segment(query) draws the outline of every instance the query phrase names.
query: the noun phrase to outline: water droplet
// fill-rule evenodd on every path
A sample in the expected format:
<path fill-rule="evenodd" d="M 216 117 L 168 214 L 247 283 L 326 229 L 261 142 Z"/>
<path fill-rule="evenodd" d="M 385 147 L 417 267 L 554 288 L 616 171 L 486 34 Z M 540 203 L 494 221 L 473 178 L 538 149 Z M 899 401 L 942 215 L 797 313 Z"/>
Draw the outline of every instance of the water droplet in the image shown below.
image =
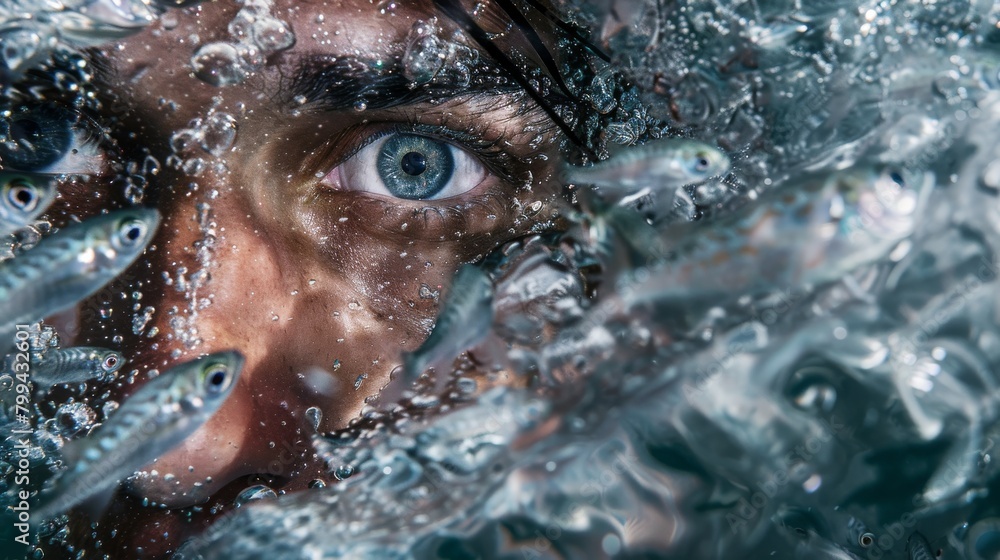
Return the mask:
<path fill-rule="evenodd" d="M 255 485 L 249 487 L 242 491 L 240 493 L 234 500 L 234 504 L 237 508 L 252 501 L 274 498 L 277 497 L 276 491 L 265 485 Z"/>
<path fill-rule="evenodd" d="M 92 428 L 96 421 L 96 414 L 90 407 L 83 403 L 75 402 L 77 403 L 70 403 L 60 406 L 55 415 L 55 428 L 57 433 L 65 437 L 69 437 L 88 430 Z"/>
<path fill-rule="evenodd" d="M 827 368 L 818 366 L 808 366 L 796 371 L 790 379 L 788 394 L 793 404 L 800 409 L 815 412 L 830 412 L 836 403 L 837 391 L 827 377 L 831 374 Z"/>
<path fill-rule="evenodd" d="M 803 483 L 803 489 L 808 493 L 813 493 L 821 487 L 822 483 L 822 477 L 818 474 L 813 474 L 807 479 Z"/>
<path fill-rule="evenodd" d="M 334 470 L 334 476 L 339 480 L 345 480 L 354 474 L 354 470 L 353 466 L 348 465 L 343 465 Z"/>
<path fill-rule="evenodd" d="M 439 297 L 440 291 L 438 290 L 433 290 L 426 284 L 421 284 L 418 294 L 421 299 L 431 299 L 437 301 Z"/>
<path fill-rule="evenodd" d="M 236 120 L 230 114 L 219 112 L 212 112 L 205 120 L 200 131 L 200 145 L 203 150 L 215 156 L 219 156 L 231 148 L 234 143 L 237 132 Z"/>
<path fill-rule="evenodd" d="M 272 54 L 289 48 L 294 44 L 295 38 L 288 24 L 282 21 L 272 17 L 266 17 L 258 20 L 252 26 L 252 37 L 257 46 L 268 56 Z"/>
<path fill-rule="evenodd" d="M 318 431 L 322 420 L 322 412 L 319 408 L 315 407 L 310 407 L 305 410 L 305 415 L 307 419 L 310 423 L 314 430 Z"/>
<path fill-rule="evenodd" d="M 985 167 L 981 179 L 983 186 L 996 191 L 1000 191 L 1000 160 L 994 160 Z"/>
<path fill-rule="evenodd" d="M 193 177 L 201 174 L 206 167 L 205 161 L 203 159 L 195 157 L 197 158 L 190 158 L 184 161 L 182 165 L 182 170 L 187 174 Z"/>
<path fill-rule="evenodd" d="M 393 13 L 397 9 L 398 5 L 398 0 L 380 0 L 376 6 L 380 13 L 384 15 Z"/>
<path fill-rule="evenodd" d="M 246 79 L 248 73 L 241 58 L 239 50 L 234 44 L 219 42 L 202 45 L 191 59 L 191 65 L 196 77 L 209 84 L 220 87 L 239 83 Z"/>
<path fill-rule="evenodd" d="M 354 389 L 357 390 L 360 388 L 364 380 L 367 379 L 368 375 L 367 373 L 361 373 L 356 379 L 354 385 Z"/>
<path fill-rule="evenodd" d="M 437 36 L 438 29 L 435 20 L 429 21 L 418 21 L 412 27 L 406 40 L 407 45 L 403 60 L 403 72 L 405 77 L 416 85 L 422 85 L 430 82 L 436 77 L 443 67 L 447 55 L 441 40 Z"/>
<path fill-rule="evenodd" d="M 140 335 L 145 329 L 147 325 L 152 318 L 155 312 L 155 308 L 151 306 L 148 306 L 143 309 L 142 313 L 138 313 L 133 316 L 132 327 L 133 334 Z"/>
<path fill-rule="evenodd" d="M 612 534 L 608 534 L 603 537 L 601 544 L 603 552 L 610 556 L 615 556 L 621 551 L 621 539 L 616 535 Z"/>
<path fill-rule="evenodd" d="M 980 560 L 995 559 L 1000 557 L 1000 518 L 988 518 L 977 522 L 969 530 L 966 536 L 966 543 L 965 552 L 970 559 Z"/>
<path fill-rule="evenodd" d="M 478 385 L 477 381 L 473 378 L 465 377 L 460 377 L 456 379 L 456 387 L 461 394 L 466 395 L 473 395 L 477 389 Z"/>
<path fill-rule="evenodd" d="M 26 63 L 32 60 L 40 53 L 42 45 L 42 38 L 35 30 L 15 28 L 0 34 L 0 55 L 8 68 L 14 72 Z"/>

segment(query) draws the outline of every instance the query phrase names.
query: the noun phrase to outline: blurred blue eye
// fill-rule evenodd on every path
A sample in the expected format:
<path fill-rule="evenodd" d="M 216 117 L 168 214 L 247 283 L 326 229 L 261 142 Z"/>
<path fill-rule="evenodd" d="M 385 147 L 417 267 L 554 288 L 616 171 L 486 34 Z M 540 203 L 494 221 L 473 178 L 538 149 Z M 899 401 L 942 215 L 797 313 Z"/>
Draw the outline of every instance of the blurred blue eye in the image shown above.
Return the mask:
<path fill-rule="evenodd" d="M 71 174 L 88 175 L 100 173 L 105 159 L 94 138 L 94 126 L 83 120 L 71 110 L 51 104 L 22 105 L 8 110 L 0 110 L 0 167 L 6 169 L 48 174 Z"/>
<path fill-rule="evenodd" d="M 46 106 L 26 107 L 19 107 L 0 117 L 0 159 L 6 167 L 27 171 L 40 171 L 58 161 L 71 149 L 73 142 L 72 126 L 74 122 L 69 112 Z"/>
<path fill-rule="evenodd" d="M 469 191 L 481 183 L 488 173 L 475 155 L 452 144 L 421 135 L 404 133 L 392 133 L 373 141 L 328 174 L 327 179 L 341 189 L 365 192 L 407 200 L 429 200 L 449 198 Z"/>

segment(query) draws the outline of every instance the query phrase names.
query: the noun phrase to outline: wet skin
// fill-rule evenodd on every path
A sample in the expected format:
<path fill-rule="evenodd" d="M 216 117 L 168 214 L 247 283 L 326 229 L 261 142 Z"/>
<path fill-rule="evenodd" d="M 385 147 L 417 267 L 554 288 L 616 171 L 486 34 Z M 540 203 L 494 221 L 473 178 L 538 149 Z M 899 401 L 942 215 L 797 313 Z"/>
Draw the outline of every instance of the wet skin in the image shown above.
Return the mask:
<path fill-rule="evenodd" d="M 138 373 L 135 385 L 123 385 L 117 396 L 132 394 L 151 369 L 162 370 L 205 353 L 236 348 L 246 356 L 246 367 L 231 397 L 207 424 L 148 468 L 150 474 L 129 483 L 105 516 L 100 530 L 101 550 L 115 557 L 161 557 L 213 520 L 212 506 L 222 515 L 231 510 L 233 495 L 259 481 L 279 491 L 304 490 L 312 479 L 336 482 L 313 455 L 305 409 L 317 406 L 322 412 L 321 433 L 345 427 L 389 381 L 403 351 L 415 350 L 426 337 L 438 309 L 435 300 L 419 296 L 422 284 L 443 293 L 459 264 L 474 261 L 502 243 L 551 224 L 566 208 L 553 175 L 558 149 L 552 125 L 524 94 L 507 91 L 444 96 L 439 104 L 420 99 L 380 109 L 377 94 L 364 112 L 315 99 L 300 105 L 294 93 L 339 56 L 397 63 L 412 24 L 435 15 L 429 2 L 400 2 L 387 16 L 368 0 L 337 2 L 276 1 L 271 13 L 292 25 L 296 45 L 269 58 L 267 66 L 243 83 L 219 88 L 193 77 L 188 59 L 200 44 L 231 39 L 226 27 L 240 6 L 225 1 L 172 12 L 177 25 L 157 26 L 97 54 L 109 107 L 126 107 L 116 131 L 125 158 L 142 161 L 144 147 L 162 163 L 171 156 L 170 135 L 213 110 L 234 116 L 239 127 L 233 147 L 216 157 L 191 144 L 179 154 L 181 159 L 202 158 L 207 168 L 196 177 L 168 164 L 151 180 L 148 196 L 165 217 L 152 249 L 131 271 L 125 292 L 142 291 L 141 305 L 157 309 L 142 335 L 132 334 L 133 301 L 105 293 L 83 307 L 91 309 L 109 300 L 114 310 L 109 321 L 90 321 L 84 312 L 76 343 L 120 347 Z M 395 124 L 458 147 L 482 166 L 453 176 L 448 199 L 407 201 L 387 193 L 361 192 L 375 184 L 375 159 L 359 148 L 378 133 L 391 134 Z M 188 277 L 202 270 L 211 278 L 194 292 L 178 289 L 178 269 Z M 77 212 L 86 214 L 94 199 L 80 192 Z M 438 14 L 438 22 L 450 37 L 453 23 Z M 537 214 L 525 208 L 536 200 L 544 202 Z M 207 232 L 217 240 L 202 253 Z M 141 507 L 144 498 L 167 508 Z"/>

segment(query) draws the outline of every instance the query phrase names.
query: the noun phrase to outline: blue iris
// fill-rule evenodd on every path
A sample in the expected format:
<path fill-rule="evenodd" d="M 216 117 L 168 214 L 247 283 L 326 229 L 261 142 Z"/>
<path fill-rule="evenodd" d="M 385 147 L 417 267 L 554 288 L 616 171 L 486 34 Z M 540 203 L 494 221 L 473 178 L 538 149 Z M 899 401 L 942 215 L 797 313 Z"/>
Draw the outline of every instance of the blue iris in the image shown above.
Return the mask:
<path fill-rule="evenodd" d="M 69 150 L 73 144 L 72 119 L 68 112 L 45 107 L 36 107 L 31 109 L 25 108 L 13 111 L 9 118 L 0 118 L 0 161 L 12 168 L 27 171 L 40 170 L 60 160 Z"/>
<path fill-rule="evenodd" d="M 455 170 L 455 164 L 450 145 L 422 136 L 407 134 L 395 134 L 384 143 L 379 152 L 376 167 L 380 177 L 389 192 L 399 198 L 414 200 L 427 199 L 440 192 L 449 182 Z"/>

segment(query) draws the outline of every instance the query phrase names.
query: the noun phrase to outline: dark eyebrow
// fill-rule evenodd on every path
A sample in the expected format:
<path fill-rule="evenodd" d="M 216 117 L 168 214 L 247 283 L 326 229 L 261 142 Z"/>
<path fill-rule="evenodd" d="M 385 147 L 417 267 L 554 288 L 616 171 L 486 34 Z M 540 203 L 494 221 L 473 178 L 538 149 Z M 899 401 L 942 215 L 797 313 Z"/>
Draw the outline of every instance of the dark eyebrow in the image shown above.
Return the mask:
<path fill-rule="evenodd" d="M 362 102 L 367 109 L 383 109 L 426 102 L 439 102 L 462 96 L 481 94 L 498 95 L 521 91 L 520 87 L 501 72 L 499 68 L 488 61 L 482 59 L 469 66 L 469 82 L 446 79 L 415 86 L 404 74 L 402 65 L 398 60 L 390 64 L 379 63 L 354 57 L 331 57 L 327 55 L 306 56 L 301 59 L 294 70 L 291 83 L 284 94 L 284 104 L 292 108 L 310 106 L 327 111 L 350 110 Z"/>

